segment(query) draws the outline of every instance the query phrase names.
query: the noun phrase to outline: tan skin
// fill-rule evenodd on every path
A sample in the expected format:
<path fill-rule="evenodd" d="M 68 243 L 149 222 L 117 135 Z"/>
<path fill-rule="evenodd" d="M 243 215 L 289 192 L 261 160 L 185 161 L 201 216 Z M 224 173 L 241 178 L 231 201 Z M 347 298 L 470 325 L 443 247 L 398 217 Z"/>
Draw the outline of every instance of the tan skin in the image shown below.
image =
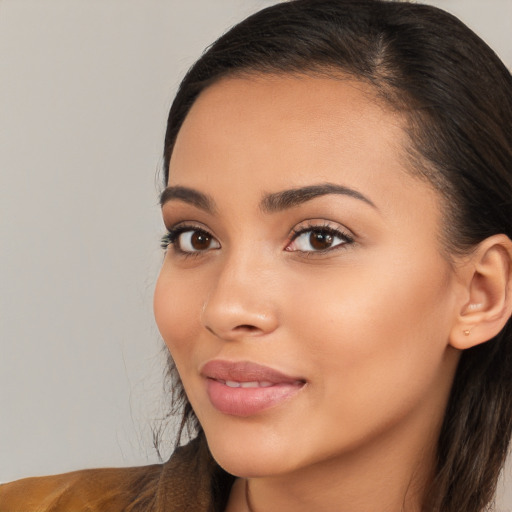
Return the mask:
<path fill-rule="evenodd" d="M 487 241 L 470 256 L 449 261 L 441 245 L 441 198 L 427 183 L 412 175 L 402 151 L 407 142 L 402 119 L 374 98 L 369 87 L 356 81 L 294 76 L 226 78 L 204 91 L 191 109 L 178 136 L 170 164 L 169 186 L 188 187 L 210 198 L 210 211 L 188 198 L 171 198 L 162 205 L 163 218 L 167 228 L 186 227 L 168 248 L 155 293 L 154 305 L 157 324 L 175 361 L 189 399 L 203 427 L 213 456 L 224 469 L 238 477 L 227 508 L 227 512 L 311 512 L 419 511 L 422 495 L 432 473 L 435 444 L 461 349 L 493 337 L 510 315 L 510 241 L 504 236 Z M 211 359 L 255 362 L 304 379 L 300 391 L 275 407 L 244 417 L 222 413 L 210 403 L 201 369 Z M 340 185 L 351 192 L 320 193 L 284 207 L 269 209 L 261 199 L 283 191 L 327 184 Z"/>

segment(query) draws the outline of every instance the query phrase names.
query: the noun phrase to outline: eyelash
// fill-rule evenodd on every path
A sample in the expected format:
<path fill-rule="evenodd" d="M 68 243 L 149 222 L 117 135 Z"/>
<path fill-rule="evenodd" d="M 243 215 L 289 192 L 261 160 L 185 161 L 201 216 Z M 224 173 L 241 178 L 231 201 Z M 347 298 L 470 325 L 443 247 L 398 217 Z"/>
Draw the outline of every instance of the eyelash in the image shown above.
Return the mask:
<path fill-rule="evenodd" d="M 319 225 L 319 224 L 310 223 L 310 224 L 293 229 L 292 232 L 290 241 L 287 246 L 291 244 L 302 235 L 309 232 L 315 232 L 341 239 L 344 242 L 322 250 L 310 251 L 303 251 L 297 250 L 294 252 L 301 252 L 312 256 L 324 254 L 331 251 L 343 249 L 348 245 L 354 243 L 354 237 L 344 231 L 333 227 L 327 223 Z"/>
<path fill-rule="evenodd" d="M 293 229 L 287 247 L 304 234 L 310 232 L 316 232 L 342 239 L 344 242 L 322 250 L 312 251 L 303 251 L 297 250 L 289 252 L 298 252 L 311 255 L 322 254 L 335 250 L 342 249 L 346 246 L 354 242 L 354 238 L 347 233 L 339 229 L 333 227 L 328 224 L 319 225 L 311 223 L 305 226 Z M 162 249 L 167 250 L 169 245 L 173 245 L 174 250 L 181 255 L 186 256 L 199 255 L 206 251 L 183 251 L 176 242 L 182 233 L 189 232 L 193 232 L 214 238 L 207 230 L 194 225 L 180 225 L 170 229 L 162 236 L 161 243 Z"/>
<path fill-rule="evenodd" d="M 203 234 L 212 237 L 212 235 L 206 230 L 197 226 L 193 225 L 179 225 L 179 226 L 171 228 L 163 235 L 161 241 L 161 245 L 162 249 L 167 250 L 169 245 L 173 245 L 175 251 L 181 254 L 186 255 L 196 254 L 193 252 L 183 251 L 176 242 L 181 234 L 188 232 L 194 232 Z M 198 253 L 201 251 L 197 251 Z"/>

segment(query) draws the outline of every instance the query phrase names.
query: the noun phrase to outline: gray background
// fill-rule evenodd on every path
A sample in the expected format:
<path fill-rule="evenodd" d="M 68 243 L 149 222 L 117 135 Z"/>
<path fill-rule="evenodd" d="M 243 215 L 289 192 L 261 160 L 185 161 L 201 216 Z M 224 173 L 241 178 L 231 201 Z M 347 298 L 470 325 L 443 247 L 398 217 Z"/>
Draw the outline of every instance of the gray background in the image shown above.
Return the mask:
<path fill-rule="evenodd" d="M 31 475 L 55 473 L 86 467 L 146 464 L 157 460 L 151 441 L 151 424 L 163 411 L 162 377 L 166 360 L 152 316 L 152 292 L 160 261 L 159 238 L 162 232 L 157 203 L 161 149 L 167 112 L 179 79 L 205 46 L 242 17 L 275 1 L 255 0 L 0 0 L 0 482 Z M 512 0 L 440 0 L 428 2 L 453 12 L 485 38 L 508 65 L 512 66 Z M 512 476 L 509 484 L 500 486 L 500 508 L 512 508 Z"/>

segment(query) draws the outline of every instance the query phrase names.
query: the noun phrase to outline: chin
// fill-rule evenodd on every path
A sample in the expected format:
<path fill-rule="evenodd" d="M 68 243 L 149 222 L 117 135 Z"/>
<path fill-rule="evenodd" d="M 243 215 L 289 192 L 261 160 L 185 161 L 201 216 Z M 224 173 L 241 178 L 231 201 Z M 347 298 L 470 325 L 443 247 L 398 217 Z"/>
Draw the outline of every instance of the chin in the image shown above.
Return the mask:
<path fill-rule="evenodd" d="M 211 450 L 213 456 L 217 463 L 227 472 L 237 477 L 244 478 L 259 478 L 282 475 L 291 472 L 292 468 L 284 465 L 282 457 L 274 457 L 270 454 L 263 453 L 259 450 L 249 451 L 243 449 L 237 453 L 233 451 L 215 450 Z"/>
<path fill-rule="evenodd" d="M 227 429 L 220 433 L 209 432 L 205 429 L 206 437 L 210 451 L 218 464 L 227 472 L 237 477 L 252 478 L 278 475 L 293 471 L 294 467 L 296 451 L 292 449 L 292 444 L 276 436 L 256 435 L 249 433 L 245 435 L 238 435 Z"/>

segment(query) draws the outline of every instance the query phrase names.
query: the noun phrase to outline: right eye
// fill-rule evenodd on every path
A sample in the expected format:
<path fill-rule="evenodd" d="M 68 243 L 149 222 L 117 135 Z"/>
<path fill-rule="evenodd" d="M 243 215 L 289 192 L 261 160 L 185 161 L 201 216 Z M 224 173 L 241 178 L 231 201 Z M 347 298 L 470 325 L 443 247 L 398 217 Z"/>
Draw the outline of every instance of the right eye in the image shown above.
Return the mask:
<path fill-rule="evenodd" d="M 198 253 L 220 248 L 220 244 L 210 233 L 203 229 L 192 227 L 183 226 L 170 230 L 162 239 L 162 246 L 165 250 L 170 244 L 173 244 L 176 251 L 182 253 Z"/>

